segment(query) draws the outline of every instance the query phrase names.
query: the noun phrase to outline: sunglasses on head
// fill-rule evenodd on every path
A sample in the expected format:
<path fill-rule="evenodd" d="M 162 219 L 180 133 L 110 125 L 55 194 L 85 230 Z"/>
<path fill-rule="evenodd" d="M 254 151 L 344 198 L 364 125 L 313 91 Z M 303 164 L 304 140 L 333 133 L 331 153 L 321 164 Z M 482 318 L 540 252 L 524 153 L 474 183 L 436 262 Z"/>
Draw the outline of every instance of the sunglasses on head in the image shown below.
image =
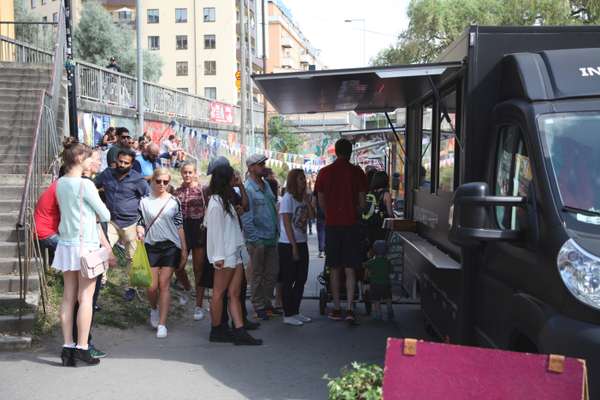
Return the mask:
<path fill-rule="evenodd" d="M 165 180 L 155 179 L 155 183 L 159 185 L 161 184 L 164 185 L 168 185 L 170 181 L 171 180 Z"/>

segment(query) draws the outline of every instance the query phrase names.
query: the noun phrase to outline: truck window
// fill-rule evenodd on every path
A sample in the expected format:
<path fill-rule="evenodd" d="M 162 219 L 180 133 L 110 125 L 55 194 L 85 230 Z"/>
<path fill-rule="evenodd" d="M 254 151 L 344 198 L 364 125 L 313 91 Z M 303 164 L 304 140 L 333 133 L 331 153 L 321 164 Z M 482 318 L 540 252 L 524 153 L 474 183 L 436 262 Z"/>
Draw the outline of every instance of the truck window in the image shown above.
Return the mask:
<path fill-rule="evenodd" d="M 442 97 L 440 107 L 440 131 L 439 162 L 439 191 L 448 192 L 454 191 L 455 187 L 455 145 L 456 123 L 456 90 L 455 90 Z M 443 111 L 443 105 L 446 109 L 446 115 Z"/>
<path fill-rule="evenodd" d="M 496 161 L 496 169 L 495 194 L 501 196 L 527 196 L 532 177 L 530 162 L 520 129 L 516 126 L 505 126 L 500 129 Z M 498 225 L 503 229 L 519 229 L 519 221 L 518 214 L 525 211 L 516 207 L 506 207 L 500 206 L 496 208 L 496 214 Z"/>
<path fill-rule="evenodd" d="M 421 163 L 419 175 L 419 188 L 427 190 L 431 190 L 432 170 L 432 139 L 433 117 L 433 108 L 432 104 L 426 104 L 422 109 L 421 151 Z"/>

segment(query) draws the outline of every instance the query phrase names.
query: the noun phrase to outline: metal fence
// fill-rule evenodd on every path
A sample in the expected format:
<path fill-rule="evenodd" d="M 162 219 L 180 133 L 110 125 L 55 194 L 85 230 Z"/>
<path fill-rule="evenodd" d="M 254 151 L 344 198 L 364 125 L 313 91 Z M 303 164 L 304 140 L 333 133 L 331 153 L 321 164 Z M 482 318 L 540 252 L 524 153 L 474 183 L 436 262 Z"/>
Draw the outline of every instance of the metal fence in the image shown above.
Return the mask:
<path fill-rule="evenodd" d="M 137 94 L 136 90 L 137 78 L 85 62 L 77 61 L 76 68 L 78 98 L 129 109 L 137 109 Z M 146 81 L 144 85 L 144 107 L 145 111 L 167 116 L 184 118 L 201 121 L 210 121 L 211 104 L 213 100 L 191 94 Z M 254 127 L 259 128 L 263 126 L 263 111 L 254 110 Z M 240 125 L 240 107 L 233 105 L 233 125 Z M 262 104 L 254 107 L 262 109 Z"/>
<path fill-rule="evenodd" d="M 23 42 L 21 42 L 9 37 L 0 35 L 0 62 L 12 62 L 32 64 L 52 64 L 53 56 L 52 52 L 50 52 Z"/>

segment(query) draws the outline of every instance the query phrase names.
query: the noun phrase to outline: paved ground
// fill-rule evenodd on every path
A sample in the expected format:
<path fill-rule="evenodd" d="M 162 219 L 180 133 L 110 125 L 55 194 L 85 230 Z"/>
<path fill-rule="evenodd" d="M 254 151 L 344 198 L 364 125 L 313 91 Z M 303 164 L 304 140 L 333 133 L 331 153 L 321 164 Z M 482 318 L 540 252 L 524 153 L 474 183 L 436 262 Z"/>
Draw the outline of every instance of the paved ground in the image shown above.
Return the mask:
<path fill-rule="evenodd" d="M 95 330 L 96 343 L 111 354 L 97 367 L 61 368 L 58 356 L 61 342 L 58 337 L 50 338 L 44 346 L 29 352 L 11 353 L 0 353 L 0 398 L 13 400 L 24 399 L 64 400 L 75 399 L 261 399 L 325 399 L 327 393 L 324 375 L 337 376 L 341 368 L 353 361 L 383 363 L 386 337 L 424 337 L 422 316 L 417 306 L 396 306 L 396 321 L 391 323 L 371 320 L 364 317 L 358 327 L 349 327 L 345 323 L 333 322 L 318 315 L 318 301 L 306 299 L 303 303 L 303 313 L 315 317 L 315 322 L 298 328 L 283 325 L 280 320 L 266 321 L 256 335 L 264 339 L 265 345 L 258 347 L 238 347 L 227 344 L 212 344 L 208 341 L 209 321 L 193 322 L 190 317 L 169 322 L 169 338 L 158 341 L 149 327 L 144 326 L 126 330 L 99 328 Z M 311 237 L 311 270 L 306 296 L 314 296 L 319 292 L 315 279 L 322 268 L 322 261 L 315 256 L 314 237 Z"/>

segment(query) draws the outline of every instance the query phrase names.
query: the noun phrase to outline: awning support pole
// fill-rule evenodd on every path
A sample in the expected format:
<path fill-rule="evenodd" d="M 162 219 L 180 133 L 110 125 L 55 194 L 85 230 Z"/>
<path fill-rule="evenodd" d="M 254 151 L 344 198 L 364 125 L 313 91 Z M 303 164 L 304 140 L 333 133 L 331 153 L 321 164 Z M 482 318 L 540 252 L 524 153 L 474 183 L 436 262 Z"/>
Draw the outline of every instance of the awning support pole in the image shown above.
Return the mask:
<path fill-rule="evenodd" d="M 440 105 L 443 117 L 448 123 L 452 129 L 455 139 L 459 146 L 461 153 L 463 152 L 463 148 L 460 139 L 456 133 L 455 128 L 452 124 L 452 122 L 448 114 L 446 104 L 442 100 L 437 87 L 433 81 L 430 75 L 428 75 L 428 80 L 432 89 L 435 98 L 439 105 Z"/>
<path fill-rule="evenodd" d="M 389 116 L 388 112 L 384 112 L 385 115 L 388 123 L 402 151 L 404 158 L 406 158 L 406 153 L 399 136 L 396 131 L 394 126 Z"/>

